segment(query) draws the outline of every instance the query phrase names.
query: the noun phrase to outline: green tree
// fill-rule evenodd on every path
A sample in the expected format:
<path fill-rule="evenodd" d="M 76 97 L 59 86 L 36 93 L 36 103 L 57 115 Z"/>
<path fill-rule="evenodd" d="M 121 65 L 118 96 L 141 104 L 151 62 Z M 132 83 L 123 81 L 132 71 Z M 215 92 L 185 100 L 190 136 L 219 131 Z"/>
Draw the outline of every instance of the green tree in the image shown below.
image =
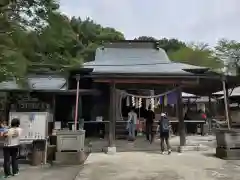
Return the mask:
<path fill-rule="evenodd" d="M 81 64 L 82 60 L 80 56 L 80 51 L 75 47 L 77 46 L 78 34 L 75 33 L 72 28 L 68 17 L 62 15 L 56 12 L 50 13 L 47 21 L 48 25 L 43 28 L 40 32 L 35 32 L 29 35 L 32 39 L 32 48 L 30 57 L 31 62 L 35 64 L 39 64 L 41 66 L 48 64 L 57 70 L 61 69 L 65 66 L 73 66 L 77 64 Z"/>
<path fill-rule="evenodd" d="M 39 30 L 46 25 L 46 21 L 48 18 L 47 14 L 58 7 L 56 2 L 52 0 L 43 1 L 39 0 L 2 0 L 0 3 L 0 68 L 0 81 L 4 80 L 9 79 L 21 80 L 24 76 L 27 71 L 29 63 L 30 50 L 31 44 L 33 39 L 29 39 L 29 34 L 35 34 L 31 32 Z"/>
<path fill-rule="evenodd" d="M 215 48 L 216 55 L 222 60 L 225 62 L 225 66 L 227 71 L 231 73 L 237 73 L 239 76 L 240 70 L 240 42 L 238 42 L 234 40 L 229 40 L 224 39 L 220 40 Z"/>
<path fill-rule="evenodd" d="M 80 18 L 73 17 L 71 20 L 71 25 L 75 33 L 78 34 L 78 43 L 77 41 L 78 46 L 81 50 L 81 54 L 85 62 L 94 60 L 95 52 L 96 48 L 100 46 L 103 43 L 116 41 L 120 40 L 124 40 L 124 35 L 120 32 L 116 30 L 113 28 L 107 27 L 103 27 L 99 24 L 95 23 L 94 21 L 89 18 L 83 20 L 79 17 Z"/>
<path fill-rule="evenodd" d="M 155 41 L 159 43 L 159 47 L 165 50 L 168 54 L 172 52 L 174 52 L 178 50 L 183 47 L 186 47 L 186 44 L 183 42 L 176 39 L 170 39 L 164 38 L 159 40 L 153 37 L 149 36 L 141 36 L 139 37 L 134 39 L 134 40 L 139 41 Z"/>
<path fill-rule="evenodd" d="M 24 55 L 24 48 L 26 45 L 26 36 L 25 29 L 16 22 L 12 16 L 12 12 L 10 8 L 10 2 L 6 0 L 5 1 L 1 1 L 0 8 L 0 81 L 7 80 L 5 79 L 12 78 L 19 79 L 24 75 L 26 68 L 27 64 L 27 60 Z"/>
<path fill-rule="evenodd" d="M 165 38 L 158 40 L 156 38 L 148 36 L 141 36 L 137 38 L 134 39 L 137 41 L 158 41 L 159 45 L 160 48 L 164 49 L 167 53 L 170 59 L 176 62 L 180 62 L 193 65 L 199 66 L 210 67 L 208 68 L 218 69 L 222 67 L 223 65 L 222 61 L 217 58 L 212 50 L 211 51 L 207 44 L 203 43 L 192 43 L 189 45 L 185 45 L 187 44 L 183 42 L 176 39 L 169 39 Z"/>
<path fill-rule="evenodd" d="M 157 39 L 153 37 L 149 36 L 141 36 L 139 37 L 134 39 L 134 40 L 139 41 L 157 41 Z"/>
<path fill-rule="evenodd" d="M 218 70 L 216 69 L 222 68 L 223 64 L 221 60 L 219 60 L 209 48 L 206 47 L 208 46 L 200 47 L 195 45 L 191 47 L 184 47 L 176 51 L 169 54 L 170 59 L 174 61 L 189 64 L 199 66 L 208 67 L 214 69 Z"/>
<path fill-rule="evenodd" d="M 159 46 L 164 49 L 167 53 L 168 54 L 173 53 L 171 52 L 175 52 L 182 48 L 185 48 L 186 46 L 187 45 L 183 42 L 176 39 L 172 39 L 162 38 L 164 39 L 160 39 L 159 42 Z"/>

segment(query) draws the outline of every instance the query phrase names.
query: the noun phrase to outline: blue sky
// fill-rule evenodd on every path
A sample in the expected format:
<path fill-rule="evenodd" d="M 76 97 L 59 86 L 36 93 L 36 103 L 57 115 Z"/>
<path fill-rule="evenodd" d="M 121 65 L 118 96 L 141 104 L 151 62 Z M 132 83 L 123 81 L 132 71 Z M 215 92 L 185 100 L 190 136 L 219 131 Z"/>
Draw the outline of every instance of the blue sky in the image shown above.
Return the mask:
<path fill-rule="evenodd" d="M 196 42 L 206 42 L 213 45 L 221 38 L 226 38 L 240 41 L 240 0 L 60 0 L 61 7 L 61 11 L 69 16 L 79 16 L 82 18 L 89 17 L 101 25 L 106 26 L 113 27 L 124 33 L 125 37 L 128 39 L 144 35 L 159 38 L 165 37 L 170 38 L 177 38 L 189 42 L 195 41 Z"/>

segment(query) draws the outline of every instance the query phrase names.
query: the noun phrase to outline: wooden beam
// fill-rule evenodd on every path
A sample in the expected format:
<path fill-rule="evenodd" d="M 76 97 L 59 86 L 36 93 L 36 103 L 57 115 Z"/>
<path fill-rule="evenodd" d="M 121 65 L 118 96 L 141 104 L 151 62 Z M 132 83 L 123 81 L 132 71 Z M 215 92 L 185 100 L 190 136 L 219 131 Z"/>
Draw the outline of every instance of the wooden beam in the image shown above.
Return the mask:
<path fill-rule="evenodd" d="M 113 81 L 110 85 L 110 102 L 109 111 L 110 109 L 109 116 L 109 147 L 115 147 L 115 127 L 116 119 L 116 115 L 115 111 L 116 107 L 115 98 L 116 100 L 115 93 L 116 89 L 115 88 L 115 84 Z"/>
<path fill-rule="evenodd" d="M 109 83 L 113 82 L 119 84 L 174 84 L 191 85 L 197 85 L 198 83 L 198 81 L 196 80 L 188 80 L 168 79 L 170 80 L 166 79 L 113 79 L 115 80 L 107 79 L 96 79 L 93 81 L 98 82 L 105 83 Z"/>
<path fill-rule="evenodd" d="M 209 132 L 212 132 L 212 116 L 213 118 L 214 116 L 214 112 L 213 111 L 211 99 L 212 99 L 212 94 L 209 94 L 208 99 L 208 110 L 209 114 L 211 117 L 207 117 L 208 121 L 208 128 Z"/>
<path fill-rule="evenodd" d="M 227 84 L 225 79 L 223 79 L 222 82 L 223 86 L 224 98 L 225 112 L 226 120 L 228 125 L 228 129 L 230 129 L 232 124 L 229 110 L 229 100 L 228 89 Z"/>

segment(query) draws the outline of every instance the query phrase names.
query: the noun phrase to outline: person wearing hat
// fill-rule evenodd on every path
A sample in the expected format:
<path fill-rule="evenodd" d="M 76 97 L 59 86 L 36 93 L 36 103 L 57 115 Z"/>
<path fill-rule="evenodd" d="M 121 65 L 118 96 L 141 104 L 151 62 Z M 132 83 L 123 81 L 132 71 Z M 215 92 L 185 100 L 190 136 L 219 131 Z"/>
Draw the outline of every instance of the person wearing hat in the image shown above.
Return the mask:
<path fill-rule="evenodd" d="M 171 154 L 171 148 L 169 142 L 169 136 L 170 126 L 169 119 L 167 117 L 166 113 L 161 113 L 161 120 L 160 118 L 158 125 L 158 129 L 160 134 L 161 144 L 160 142 L 161 148 L 161 152 L 164 153 L 164 142 L 166 143 L 167 147 L 168 154 Z"/>

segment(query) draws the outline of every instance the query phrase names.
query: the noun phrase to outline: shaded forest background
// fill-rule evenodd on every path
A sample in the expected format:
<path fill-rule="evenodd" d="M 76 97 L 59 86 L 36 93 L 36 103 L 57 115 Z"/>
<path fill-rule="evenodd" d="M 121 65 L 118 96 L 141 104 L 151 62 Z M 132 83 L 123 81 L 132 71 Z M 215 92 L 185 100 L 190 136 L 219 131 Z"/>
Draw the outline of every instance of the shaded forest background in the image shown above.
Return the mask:
<path fill-rule="evenodd" d="M 0 82 L 10 78 L 14 78 L 18 80 L 24 79 L 25 75 L 30 71 L 63 71 L 69 68 L 77 66 L 82 63 L 93 60 L 94 58 L 95 49 L 104 42 L 110 42 L 125 39 L 124 34 L 113 28 L 109 27 L 104 27 L 90 19 L 81 19 L 81 17 L 74 17 L 70 18 L 62 14 L 59 9 L 59 4 L 53 0 L 0 0 Z M 232 72 L 239 69 L 240 53 L 240 43 L 234 40 L 220 39 L 215 47 L 210 47 L 205 43 L 193 43 L 183 42 L 177 39 L 166 39 L 168 38 L 158 39 L 147 35 L 135 38 L 135 40 L 155 40 L 159 42 L 160 47 L 164 49 L 172 60 L 178 62 L 182 62 L 194 65 L 209 67 L 217 71 L 221 71 L 225 67 L 228 71 Z"/>

